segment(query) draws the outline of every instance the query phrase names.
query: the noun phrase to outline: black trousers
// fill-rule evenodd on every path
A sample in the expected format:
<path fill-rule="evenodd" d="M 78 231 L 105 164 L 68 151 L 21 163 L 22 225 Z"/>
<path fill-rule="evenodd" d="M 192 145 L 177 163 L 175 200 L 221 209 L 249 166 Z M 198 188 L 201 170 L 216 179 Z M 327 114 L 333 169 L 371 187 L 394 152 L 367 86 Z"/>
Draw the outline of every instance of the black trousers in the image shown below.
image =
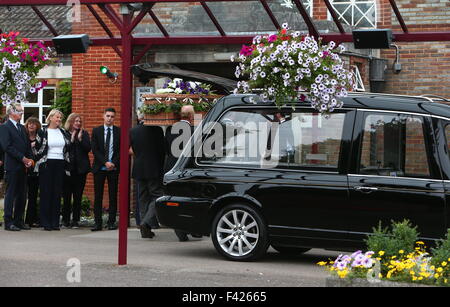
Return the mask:
<path fill-rule="evenodd" d="M 45 167 L 41 167 L 39 179 L 40 185 L 40 212 L 41 226 L 48 228 L 55 228 L 59 227 L 59 223 L 61 211 L 61 199 L 63 192 L 63 186 L 65 171 L 64 166 L 66 161 L 60 160 L 47 160 Z"/>
<path fill-rule="evenodd" d="M 5 176 L 6 190 L 4 204 L 4 216 L 5 228 L 9 228 L 12 224 L 18 227 L 23 225 L 23 218 L 25 210 L 26 198 L 26 186 L 27 178 L 26 174 L 25 169 L 18 171 L 6 171 Z"/>
<path fill-rule="evenodd" d="M 155 203 L 156 199 L 163 195 L 162 180 L 158 178 L 158 179 L 141 180 L 137 180 L 139 189 L 139 198 L 140 220 L 140 225 L 145 225 L 150 228 L 158 225 L 158 221 L 156 216 L 156 212 Z"/>
<path fill-rule="evenodd" d="M 63 216 L 63 224 L 68 225 L 70 222 L 72 216 L 72 222 L 78 222 L 80 221 L 82 197 L 86 182 L 86 178 L 87 174 L 79 174 L 75 171 L 72 171 L 70 176 L 65 175 L 64 182 L 64 203 L 62 212 Z M 72 203 L 72 196 L 73 198 L 73 206 Z"/>
<path fill-rule="evenodd" d="M 37 201 L 39 190 L 39 177 L 37 176 L 28 176 L 27 178 L 28 194 L 28 198 L 26 214 L 25 223 L 29 225 L 30 225 L 34 224 L 38 222 L 38 206 Z"/>
<path fill-rule="evenodd" d="M 109 203 L 109 214 L 108 225 L 112 225 L 116 223 L 117 205 L 118 184 L 119 174 L 117 171 L 105 171 L 101 170 L 94 174 L 94 187 L 95 193 L 94 206 L 94 210 L 95 222 L 97 226 L 101 226 L 102 224 L 103 203 L 104 185 L 106 180 L 108 181 Z"/>

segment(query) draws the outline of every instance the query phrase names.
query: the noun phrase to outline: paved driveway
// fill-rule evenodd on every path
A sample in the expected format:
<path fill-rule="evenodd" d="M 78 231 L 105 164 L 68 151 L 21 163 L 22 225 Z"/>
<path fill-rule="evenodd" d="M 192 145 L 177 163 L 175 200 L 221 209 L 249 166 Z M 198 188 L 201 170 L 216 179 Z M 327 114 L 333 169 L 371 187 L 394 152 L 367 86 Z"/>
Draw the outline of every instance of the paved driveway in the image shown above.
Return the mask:
<path fill-rule="evenodd" d="M 172 230 L 168 229 L 157 229 L 155 239 L 141 239 L 138 229 L 129 229 L 128 266 L 117 266 L 117 231 L 105 231 L 92 233 L 89 229 L 67 230 L 48 232 L 36 229 L 30 231 L 12 232 L 0 230 L 0 286 L 148 286 L 211 287 L 220 286 L 232 287 L 325 286 L 326 273 L 316 263 L 329 257 L 334 258 L 339 253 L 322 250 L 313 250 L 300 257 L 290 257 L 282 255 L 271 249 L 263 261 L 247 263 L 226 261 L 216 253 L 210 238 L 196 239 L 186 242 L 178 242 Z M 81 265 L 79 271 L 72 271 L 77 267 L 67 267 L 67 261 L 72 258 L 78 259 Z M 68 283 L 67 276 L 76 281 L 79 276 L 82 282 Z"/>

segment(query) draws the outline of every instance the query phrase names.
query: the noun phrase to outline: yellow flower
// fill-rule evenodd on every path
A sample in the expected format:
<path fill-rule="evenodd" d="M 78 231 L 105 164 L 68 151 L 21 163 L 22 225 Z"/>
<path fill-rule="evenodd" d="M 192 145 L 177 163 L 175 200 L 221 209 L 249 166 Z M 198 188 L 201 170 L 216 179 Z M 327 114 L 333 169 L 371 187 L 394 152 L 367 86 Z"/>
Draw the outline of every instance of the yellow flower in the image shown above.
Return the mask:
<path fill-rule="evenodd" d="M 391 259 L 395 259 L 397 257 L 395 255 L 391 257 Z"/>
<path fill-rule="evenodd" d="M 439 273 L 443 272 L 443 268 L 441 267 L 440 267 L 435 270 Z"/>
<path fill-rule="evenodd" d="M 419 241 L 415 243 L 419 245 L 424 245 L 424 243 L 425 242 Z"/>
<path fill-rule="evenodd" d="M 320 266 L 324 266 L 328 263 L 326 262 L 323 261 L 316 263 Z"/>
<path fill-rule="evenodd" d="M 404 253 L 404 250 L 399 250 L 399 253 L 402 254 Z"/>
<path fill-rule="evenodd" d="M 446 263 L 445 261 L 440 264 L 445 267 L 447 265 L 447 261 Z"/>
<path fill-rule="evenodd" d="M 437 272 L 434 276 L 435 279 L 438 279 L 439 278 L 439 274 Z"/>
<path fill-rule="evenodd" d="M 386 253 L 384 251 L 380 251 L 377 253 L 381 256 L 382 256 Z M 449 260 L 450 262 L 450 259 Z"/>

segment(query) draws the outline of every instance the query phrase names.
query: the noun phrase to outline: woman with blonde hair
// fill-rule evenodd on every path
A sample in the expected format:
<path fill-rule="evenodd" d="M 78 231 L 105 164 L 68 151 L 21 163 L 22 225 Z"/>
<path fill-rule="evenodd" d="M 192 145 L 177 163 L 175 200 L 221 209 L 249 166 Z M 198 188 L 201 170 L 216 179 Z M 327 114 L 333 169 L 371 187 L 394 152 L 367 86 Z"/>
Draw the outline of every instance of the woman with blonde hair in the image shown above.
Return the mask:
<path fill-rule="evenodd" d="M 54 108 L 49 114 L 45 123 L 49 125 L 39 132 L 36 139 L 36 144 L 33 150 L 36 156 L 37 160 L 35 168 L 39 173 L 40 193 L 40 222 L 42 227 L 47 231 L 56 230 L 60 230 L 59 220 L 60 216 L 62 192 L 65 172 L 70 170 L 70 159 L 69 155 L 71 146 L 70 137 L 66 131 L 61 127 L 63 116 L 62 112 Z"/>
<path fill-rule="evenodd" d="M 39 188 L 39 179 L 38 172 L 35 171 L 34 168 L 28 168 L 27 171 L 27 176 L 28 198 L 26 216 L 25 220 L 25 224 L 27 224 L 31 227 L 37 227 L 38 222 L 37 203 L 38 194 Z M 35 117 L 29 117 L 26 121 L 24 126 L 32 149 L 35 147 L 36 143 L 37 134 L 41 129 L 41 124 L 39 120 Z M 33 156 L 33 161 L 37 158 Z"/>
<path fill-rule="evenodd" d="M 70 176 L 65 175 L 64 184 L 64 204 L 62 212 L 63 214 L 63 227 L 68 228 L 78 228 L 81 214 L 81 203 L 87 175 L 91 170 L 90 162 L 88 154 L 91 150 L 91 144 L 88 132 L 83 129 L 83 123 L 81 115 L 73 113 L 69 115 L 65 124 L 65 128 L 70 138 L 71 147 L 70 148 Z M 72 204 L 72 196 L 73 198 L 73 207 Z M 72 216 L 72 223 L 71 220 L 71 214 Z"/>

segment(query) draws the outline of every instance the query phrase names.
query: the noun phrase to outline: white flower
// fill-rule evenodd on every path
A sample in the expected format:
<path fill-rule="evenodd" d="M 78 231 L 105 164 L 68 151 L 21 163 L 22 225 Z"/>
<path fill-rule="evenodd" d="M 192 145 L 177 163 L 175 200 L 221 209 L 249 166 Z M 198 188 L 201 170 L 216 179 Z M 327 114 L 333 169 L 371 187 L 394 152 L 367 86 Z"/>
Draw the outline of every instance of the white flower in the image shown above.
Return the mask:
<path fill-rule="evenodd" d="M 282 26 L 283 29 L 288 29 L 288 23 L 283 23 Z"/>

